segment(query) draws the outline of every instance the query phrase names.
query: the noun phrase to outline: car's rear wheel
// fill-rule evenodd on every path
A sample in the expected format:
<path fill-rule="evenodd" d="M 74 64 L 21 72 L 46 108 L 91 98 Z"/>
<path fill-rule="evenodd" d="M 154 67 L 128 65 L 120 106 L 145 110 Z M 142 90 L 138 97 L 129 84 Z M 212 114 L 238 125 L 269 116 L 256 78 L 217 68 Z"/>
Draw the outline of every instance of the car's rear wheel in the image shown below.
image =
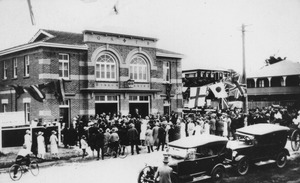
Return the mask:
<path fill-rule="evenodd" d="M 219 166 L 215 168 L 212 172 L 211 176 L 212 182 L 217 183 L 221 183 L 223 180 L 224 175 L 225 171 L 224 168 L 223 168 Z"/>
<path fill-rule="evenodd" d="M 286 165 L 287 161 L 287 156 L 285 152 L 281 152 L 277 155 L 276 160 L 276 165 L 278 168 L 282 168 Z"/>
<path fill-rule="evenodd" d="M 300 135 L 299 131 L 295 130 L 294 131 L 291 136 L 291 146 L 293 150 L 294 151 L 298 151 L 300 147 Z"/>
<path fill-rule="evenodd" d="M 145 166 L 147 167 L 143 168 L 139 174 L 138 179 L 138 183 L 151 183 L 155 182 L 154 180 L 154 176 L 155 172 L 153 168 L 149 166 Z"/>
<path fill-rule="evenodd" d="M 240 175 L 246 175 L 248 173 L 250 165 L 249 166 L 249 162 L 247 158 L 242 158 L 239 162 L 238 160 L 237 167 L 237 173 Z"/>

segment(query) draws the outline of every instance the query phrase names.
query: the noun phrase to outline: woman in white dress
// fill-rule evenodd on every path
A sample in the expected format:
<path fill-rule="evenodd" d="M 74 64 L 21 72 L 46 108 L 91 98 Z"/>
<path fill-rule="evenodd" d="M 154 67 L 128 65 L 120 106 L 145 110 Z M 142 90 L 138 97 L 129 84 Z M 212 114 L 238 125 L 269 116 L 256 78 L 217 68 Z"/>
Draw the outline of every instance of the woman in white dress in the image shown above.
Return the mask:
<path fill-rule="evenodd" d="M 49 140 L 50 142 L 50 150 L 52 158 L 56 158 L 59 159 L 58 152 L 58 140 L 57 135 L 56 137 L 57 132 L 53 130 Z"/>
<path fill-rule="evenodd" d="M 149 121 L 149 117 L 147 115 L 143 121 L 142 119 L 141 127 L 141 131 L 140 135 L 141 145 L 146 145 L 144 144 L 145 140 L 145 134 L 147 129 L 147 125 Z"/>
<path fill-rule="evenodd" d="M 178 117 L 178 119 L 180 122 L 180 138 L 186 137 L 186 125 L 184 121 L 181 117 Z"/>
<path fill-rule="evenodd" d="M 26 134 L 24 136 L 24 143 L 26 146 L 26 150 L 27 148 L 30 152 L 31 150 L 32 143 L 32 139 L 31 135 L 30 130 L 26 130 Z"/>
<path fill-rule="evenodd" d="M 38 157 L 42 159 L 45 159 L 45 155 L 46 151 L 45 148 L 45 140 L 43 135 L 44 133 L 40 131 L 39 130 L 37 139 L 38 153 Z"/>

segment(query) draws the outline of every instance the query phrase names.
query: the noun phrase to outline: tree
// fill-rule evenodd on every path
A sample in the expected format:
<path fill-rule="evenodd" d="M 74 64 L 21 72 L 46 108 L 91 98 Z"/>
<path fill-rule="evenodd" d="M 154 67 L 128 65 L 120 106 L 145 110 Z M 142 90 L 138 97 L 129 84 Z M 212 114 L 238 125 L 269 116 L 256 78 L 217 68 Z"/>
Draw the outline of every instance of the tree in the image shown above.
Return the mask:
<path fill-rule="evenodd" d="M 265 59 L 266 65 L 271 65 L 277 63 L 286 59 L 286 57 L 283 58 L 283 59 L 280 57 L 275 58 L 274 56 L 270 56 L 268 60 L 267 58 L 266 61 Z"/>

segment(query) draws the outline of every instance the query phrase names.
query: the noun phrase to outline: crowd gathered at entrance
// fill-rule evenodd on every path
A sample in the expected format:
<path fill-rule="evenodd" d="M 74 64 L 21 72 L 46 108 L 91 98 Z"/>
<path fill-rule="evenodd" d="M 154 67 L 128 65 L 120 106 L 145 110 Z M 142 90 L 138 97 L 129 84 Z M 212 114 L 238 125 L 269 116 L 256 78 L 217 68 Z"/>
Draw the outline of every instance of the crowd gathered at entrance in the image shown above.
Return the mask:
<path fill-rule="evenodd" d="M 205 110 L 201 113 L 190 113 L 186 114 L 182 117 L 172 111 L 170 115 L 166 115 L 162 116 L 158 113 L 154 115 L 147 116 L 144 118 L 136 114 L 122 115 L 101 114 L 84 119 L 79 116 L 74 117 L 71 124 L 62 123 L 62 128 L 61 132 L 63 145 L 66 148 L 73 146 L 79 146 L 82 150 L 82 157 L 85 158 L 87 148 L 97 152 L 97 160 L 104 157 L 108 148 L 117 151 L 120 144 L 123 148 L 118 153 L 124 153 L 125 146 L 131 146 L 131 155 L 139 154 L 142 147 L 146 148 L 148 153 L 155 151 L 164 150 L 167 143 L 187 136 L 198 135 L 200 139 L 202 134 L 211 134 L 226 137 L 231 140 L 236 140 L 235 133 L 237 129 L 249 125 L 260 123 L 271 123 L 286 126 L 300 126 L 300 112 L 296 109 L 290 109 L 283 107 L 272 107 L 257 108 L 249 111 L 246 116 L 241 109 L 223 110 Z M 59 158 L 56 146 L 57 142 L 56 132 L 52 130 L 52 135 L 47 138 L 51 143 L 51 152 L 55 158 Z M 37 148 L 37 154 L 40 158 L 44 158 L 45 150 Z M 38 133 L 37 143 L 43 143 L 43 133 Z M 28 136 L 24 141 L 28 141 Z"/>

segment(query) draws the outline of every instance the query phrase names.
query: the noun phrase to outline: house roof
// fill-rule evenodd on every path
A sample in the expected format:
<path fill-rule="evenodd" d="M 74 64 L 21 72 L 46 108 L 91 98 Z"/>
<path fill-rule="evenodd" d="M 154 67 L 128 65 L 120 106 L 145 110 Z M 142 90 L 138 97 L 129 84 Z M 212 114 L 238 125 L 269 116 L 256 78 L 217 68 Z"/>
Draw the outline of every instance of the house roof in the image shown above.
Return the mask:
<path fill-rule="evenodd" d="M 267 66 L 265 66 L 258 70 L 254 72 L 247 74 L 247 78 L 252 78 L 269 77 L 280 76 L 299 75 L 300 73 L 300 64 L 297 62 L 293 62 L 288 60 L 284 60 Z"/>

